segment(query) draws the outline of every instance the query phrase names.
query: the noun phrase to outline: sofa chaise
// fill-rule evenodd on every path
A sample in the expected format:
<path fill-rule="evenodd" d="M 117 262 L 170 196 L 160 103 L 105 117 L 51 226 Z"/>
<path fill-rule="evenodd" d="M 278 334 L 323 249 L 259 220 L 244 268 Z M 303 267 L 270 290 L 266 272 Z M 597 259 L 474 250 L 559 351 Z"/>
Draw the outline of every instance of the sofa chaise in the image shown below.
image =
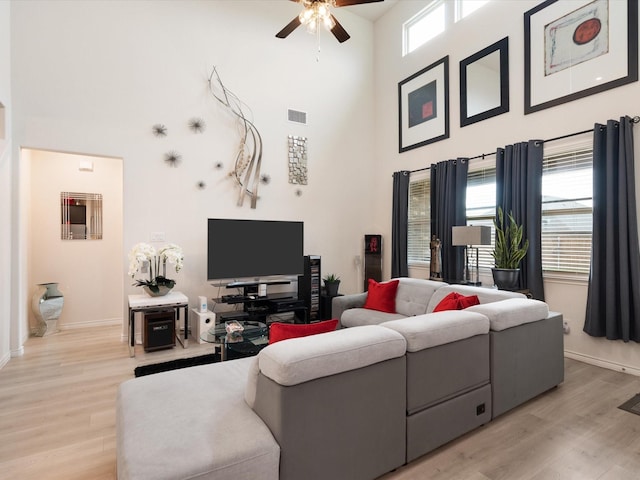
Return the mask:
<path fill-rule="evenodd" d="M 308 337 L 291 339 L 267 346 L 255 357 L 178 370 L 129 380 L 120 386 L 117 399 L 117 464 L 119 480 L 158 479 L 374 479 L 478 427 L 563 380 L 562 315 L 549 313 L 546 304 L 511 293 L 412 279 L 399 279 L 396 314 L 360 310 L 359 295 L 334 298 L 334 312 L 339 312 L 343 329 Z M 448 291 L 479 295 L 480 304 L 460 311 L 433 312 L 432 300 L 445 297 Z"/>

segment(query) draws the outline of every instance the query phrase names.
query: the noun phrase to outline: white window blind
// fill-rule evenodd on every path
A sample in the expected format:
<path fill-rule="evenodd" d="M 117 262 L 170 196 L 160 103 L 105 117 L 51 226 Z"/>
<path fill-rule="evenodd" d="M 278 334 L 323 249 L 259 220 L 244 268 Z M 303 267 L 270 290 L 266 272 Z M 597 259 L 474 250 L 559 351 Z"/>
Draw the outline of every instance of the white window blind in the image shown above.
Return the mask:
<path fill-rule="evenodd" d="M 467 194 L 466 213 L 467 225 L 484 226 L 491 226 L 491 245 L 482 246 L 478 246 L 479 267 L 487 269 L 494 267 L 494 260 L 491 254 L 493 250 L 495 242 L 495 230 L 493 227 L 493 219 L 495 215 L 496 183 L 496 171 L 495 166 L 488 166 L 477 168 L 468 172 L 467 179 Z M 482 161 L 478 160 L 477 165 Z M 495 165 L 495 161 L 490 162 Z"/>
<path fill-rule="evenodd" d="M 567 151 L 545 155 L 543 163 L 542 192 L 542 266 L 545 273 L 589 275 L 592 232 L 592 185 L 593 173 L 592 146 L 583 146 Z"/>
<path fill-rule="evenodd" d="M 410 182 L 409 189 L 408 228 L 408 263 L 430 262 L 430 182 L 428 178 L 423 178 L 418 180 Z"/>

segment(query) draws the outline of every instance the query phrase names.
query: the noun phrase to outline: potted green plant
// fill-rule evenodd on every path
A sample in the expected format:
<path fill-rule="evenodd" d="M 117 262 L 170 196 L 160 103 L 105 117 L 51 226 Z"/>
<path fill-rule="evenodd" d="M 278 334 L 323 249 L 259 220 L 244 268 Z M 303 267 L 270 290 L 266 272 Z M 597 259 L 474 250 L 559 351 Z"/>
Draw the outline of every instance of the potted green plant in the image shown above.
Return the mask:
<path fill-rule="evenodd" d="M 495 266 L 492 270 L 494 281 L 497 287 L 504 290 L 511 290 L 516 287 L 520 270 L 520 263 L 527 253 L 529 245 L 529 239 L 523 239 L 523 226 L 517 224 L 511 212 L 508 215 L 508 222 L 505 222 L 504 213 L 501 207 L 498 207 L 497 219 L 493 221 L 496 230 L 495 239 L 495 248 L 492 254 L 495 262 Z"/>
<path fill-rule="evenodd" d="M 340 279 L 337 275 L 333 274 L 328 274 L 323 279 L 325 287 L 325 291 L 327 295 L 333 297 L 338 295 L 338 291 L 340 283 Z"/>

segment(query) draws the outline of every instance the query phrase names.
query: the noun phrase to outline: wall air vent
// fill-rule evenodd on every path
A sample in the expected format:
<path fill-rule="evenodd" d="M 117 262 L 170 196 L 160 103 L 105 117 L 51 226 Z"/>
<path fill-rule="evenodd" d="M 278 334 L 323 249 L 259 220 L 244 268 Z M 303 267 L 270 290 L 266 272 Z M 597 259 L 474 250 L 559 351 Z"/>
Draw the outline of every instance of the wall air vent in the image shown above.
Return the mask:
<path fill-rule="evenodd" d="M 298 111 L 292 109 L 288 109 L 288 120 L 291 122 L 297 123 L 305 125 L 307 124 L 307 114 L 306 112 Z"/>

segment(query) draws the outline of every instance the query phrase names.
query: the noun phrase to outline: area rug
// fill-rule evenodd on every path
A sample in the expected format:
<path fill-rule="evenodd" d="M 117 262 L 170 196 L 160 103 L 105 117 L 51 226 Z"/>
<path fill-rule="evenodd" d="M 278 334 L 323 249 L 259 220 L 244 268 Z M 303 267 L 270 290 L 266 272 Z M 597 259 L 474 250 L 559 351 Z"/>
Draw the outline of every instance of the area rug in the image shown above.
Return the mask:
<path fill-rule="evenodd" d="M 640 415 L 640 394 L 637 394 L 629 400 L 622 404 L 618 408 L 635 414 Z"/>
<path fill-rule="evenodd" d="M 199 356 L 172 360 L 170 361 L 154 364 L 139 366 L 135 368 L 134 373 L 135 377 L 138 377 L 163 372 L 177 369 L 213 363 L 220 361 L 219 354 L 208 354 Z"/>

